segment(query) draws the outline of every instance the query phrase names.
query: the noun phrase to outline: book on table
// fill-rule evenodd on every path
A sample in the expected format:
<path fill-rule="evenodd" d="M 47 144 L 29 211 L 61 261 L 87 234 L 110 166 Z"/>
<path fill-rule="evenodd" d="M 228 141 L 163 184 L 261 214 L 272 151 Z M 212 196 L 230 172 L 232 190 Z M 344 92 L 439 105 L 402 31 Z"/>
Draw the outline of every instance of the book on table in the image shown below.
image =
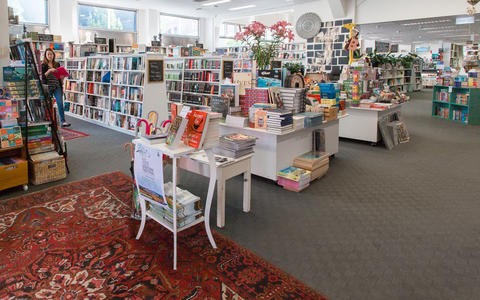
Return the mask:
<path fill-rule="evenodd" d="M 188 121 L 184 137 L 185 144 L 191 147 L 198 149 L 202 147 L 203 141 L 205 139 L 204 130 L 208 129 L 209 113 L 206 111 L 192 110 L 188 115 Z"/>
<path fill-rule="evenodd" d="M 183 136 L 189 119 L 183 118 L 181 116 L 177 115 L 170 126 L 169 129 L 166 139 L 166 144 L 171 147 L 174 148 L 178 147 Z"/>

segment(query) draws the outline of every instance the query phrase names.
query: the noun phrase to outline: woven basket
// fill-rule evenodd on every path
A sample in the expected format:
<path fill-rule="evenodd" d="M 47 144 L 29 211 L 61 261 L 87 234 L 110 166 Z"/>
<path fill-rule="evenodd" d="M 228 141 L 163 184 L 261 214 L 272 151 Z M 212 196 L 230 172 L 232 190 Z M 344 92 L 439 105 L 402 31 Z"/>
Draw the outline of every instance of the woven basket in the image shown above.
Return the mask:
<path fill-rule="evenodd" d="M 43 161 L 35 162 L 29 161 L 30 167 L 29 169 L 30 173 L 30 182 L 35 185 L 38 185 L 46 183 L 55 181 L 66 178 L 66 169 L 64 157 L 60 157 L 55 159 Z"/>

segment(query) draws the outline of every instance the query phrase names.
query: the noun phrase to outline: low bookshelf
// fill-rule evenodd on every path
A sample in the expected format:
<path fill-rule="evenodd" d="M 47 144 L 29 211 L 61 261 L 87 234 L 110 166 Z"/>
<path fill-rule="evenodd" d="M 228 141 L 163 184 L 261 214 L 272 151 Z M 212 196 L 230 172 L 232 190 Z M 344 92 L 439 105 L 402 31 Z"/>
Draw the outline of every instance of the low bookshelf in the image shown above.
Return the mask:
<path fill-rule="evenodd" d="M 94 56 L 92 57 L 67 59 L 67 64 L 72 66 L 69 71 L 73 77 L 77 70 L 71 68 L 80 67 L 73 62 L 85 60 L 84 76 L 73 79 L 83 83 L 83 89 L 77 85 L 75 90 L 67 91 L 67 83 L 71 80 L 66 80 L 65 91 L 66 95 L 73 94 L 78 96 L 69 96 L 66 107 L 67 115 L 71 116 L 122 132 L 134 135 L 137 122 L 151 110 L 156 111 L 159 115 L 159 120 L 164 120 L 168 118 L 167 111 L 167 100 L 159 96 L 165 92 L 165 81 L 155 81 L 149 82 L 146 78 L 146 67 L 149 60 L 163 60 L 162 55 L 146 54 L 130 54 L 128 55 Z M 68 87 L 71 89 L 71 83 Z"/>
<path fill-rule="evenodd" d="M 433 89 L 432 112 L 432 116 L 438 118 L 459 122 L 463 124 L 478 125 L 480 124 L 480 88 L 470 88 L 446 86 L 435 85 Z"/>

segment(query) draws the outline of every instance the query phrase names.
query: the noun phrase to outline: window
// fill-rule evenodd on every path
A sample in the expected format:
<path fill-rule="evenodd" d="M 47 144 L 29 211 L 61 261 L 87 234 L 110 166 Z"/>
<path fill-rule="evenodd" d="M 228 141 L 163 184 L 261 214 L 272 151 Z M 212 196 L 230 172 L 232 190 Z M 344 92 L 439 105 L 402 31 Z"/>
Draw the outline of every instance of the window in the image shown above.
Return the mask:
<path fill-rule="evenodd" d="M 220 27 L 219 37 L 222 38 L 234 38 L 236 33 L 240 31 L 240 26 L 242 25 L 227 23 L 222 23 L 222 25 Z"/>
<path fill-rule="evenodd" d="M 8 6 L 13 8 L 14 14 L 19 16 L 19 23 L 38 24 L 48 25 L 48 0 L 8 0 Z"/>
<path fill-rule="evenodd" d="M 110 30 L 134 32 L 136 31 L 136 11 L 130 10 L 118 9 L 95 6 L 80 4 L 78 6 L 78 18 L 79 26 L 106 30 Z"/>
<path fill-rule="evenodd" d="M 160 19 L 160 23 L 161 33 L 167 35 L 173 35 L 195 37 L 199 37 L 199 20 L 191 18 L 175 16 L 161 14 Z"/>

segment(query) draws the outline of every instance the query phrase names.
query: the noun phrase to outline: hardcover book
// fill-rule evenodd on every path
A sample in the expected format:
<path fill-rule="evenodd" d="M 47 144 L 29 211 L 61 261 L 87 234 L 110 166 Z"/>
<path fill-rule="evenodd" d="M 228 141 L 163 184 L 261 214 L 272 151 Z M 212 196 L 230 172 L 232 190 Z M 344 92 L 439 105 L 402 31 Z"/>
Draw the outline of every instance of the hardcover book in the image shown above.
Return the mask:
<path fill-rule="evenodd" d="M 197 149 L 201 148 L 206 134 L 206 129 L 208 128 L 209 112 L 203 111 L 194 110 L 189 113 L 188 118 L 188 122 L 187 127 L 185 133 L 185 143 L 189 146 Z"/>
<path fill-rule="evenodd" d="M 166 140 L 166 144 L 169 146 L 174 148 L 178 146 L 181 140 L 186 127 L 188 122 L 188 120 L 177 115 L 169 128 L 168 134 Z"/>

